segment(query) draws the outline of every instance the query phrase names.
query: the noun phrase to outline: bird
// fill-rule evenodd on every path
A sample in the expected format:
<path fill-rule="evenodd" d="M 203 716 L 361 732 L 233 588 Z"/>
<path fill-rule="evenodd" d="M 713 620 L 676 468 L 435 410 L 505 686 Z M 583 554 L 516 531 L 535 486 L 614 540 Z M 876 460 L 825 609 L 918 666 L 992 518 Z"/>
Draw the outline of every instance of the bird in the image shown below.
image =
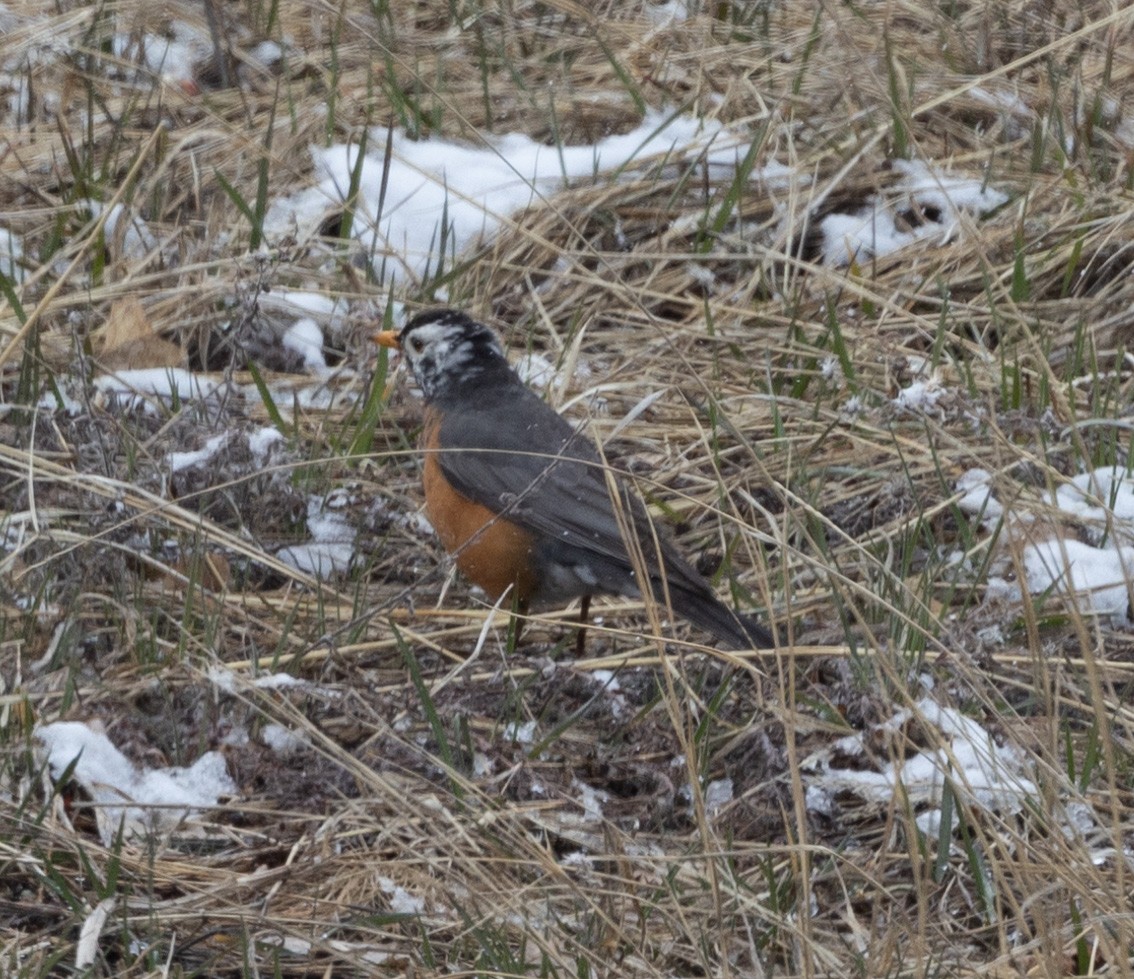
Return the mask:
<path fill-rule="evenodd" d="M 422 435 L 425 508 L 430 523 L 462 573 L 496 602 L 508 592 L 521 612 L 583 600 L 584 614 L 591 595 L 644 596 L 638 569 L 644 570 L 650 596 L 735 650 L 775 647 L 774 637 L 753 618 L 730 610 L 669 539 L 654 529 L 641 499 L 619 480 L 613 492 L 595 444 L 547 404 L 515 372 L 495 331 L 460 310 L 442 307 L 417 313 L 398 330 L 382 330 L 372 337 L 380 346 L 401 351 L 424 397 Z"/>

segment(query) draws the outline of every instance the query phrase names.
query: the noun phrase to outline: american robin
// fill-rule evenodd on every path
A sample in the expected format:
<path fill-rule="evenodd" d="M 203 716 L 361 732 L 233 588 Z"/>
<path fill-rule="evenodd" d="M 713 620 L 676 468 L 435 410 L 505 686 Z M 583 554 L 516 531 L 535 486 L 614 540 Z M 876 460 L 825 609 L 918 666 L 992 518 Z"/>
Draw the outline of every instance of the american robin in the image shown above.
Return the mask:
<path fill-rule="evenodd" d="M 730 611 L 669 541 L 655 533 L 641 499 L 620 485 L 617 513 L 602 462 L 593 444 L 528 388 L 509 365 L 496 333 L 460 311 L 440 308 L 415 315 L 399 333 L 391 330 L 375 334 L 376 343 L 402 351 L 424 395 L 424 489 L 428 516 L 441 541 L 463 573 L 496 601 L 510 586 L 521 610 L 607 593 L 641 598 L 642 588 L 626 539 L 638 554 L 638 566 L 646 570 L 652 597 L 736 649 L 774 646 L 773 636 L 753 619 Z"/>

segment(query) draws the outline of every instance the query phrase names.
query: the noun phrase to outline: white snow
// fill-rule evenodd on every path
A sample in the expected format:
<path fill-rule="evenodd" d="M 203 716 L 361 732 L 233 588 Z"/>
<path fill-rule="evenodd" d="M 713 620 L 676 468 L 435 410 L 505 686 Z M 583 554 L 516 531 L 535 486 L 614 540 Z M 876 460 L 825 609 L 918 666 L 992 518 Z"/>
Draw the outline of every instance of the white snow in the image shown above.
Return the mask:
<path fill-rule="evenodd" d="M 976 101 L 1012 116 L 1030 120 L 1035 114 L 1031 108 L 1018 94 L 998 89 L 990 89 L 978 86 L 968 89 L 968 95 Z"/>
<path fill-rule="evenodd" d="M 330 297 L 320 293 L 300 290 L 274 289 L 264 293 L 258 298 L 258 304 L 263 311 L 280 313 L 285 316 L 313 319 L 327 327 L 337 329 L 346 322 L 347 305 L 343 300 Z"/>
<path fill-rule="evenodd" d="M 591 679 L 605 688 L 607 692 L 612 693 L 618 692 L 621 688 L 617 677 L 613 671 L 605 669 L 596 669 L 591 672 Z"/>
<path fill-rule="evenodd" d="M 504 219 L 538 201 L 567 181 L 591 178 L 603 170 L 617 171 L 665 153 L 677 161 L 703 155 L 710 164 L 734 166 L 748 144 L 747 139 L 717 123 L 648 111 L 639 126 L 625 134 L 606 137 L 593 145 L 551 147 L 516 133 L 493 138 L 478 146 L 437 139 L 415 141 L 399 130 L 392 135 L 392 157 L 388 174 L 384 174 L 385 129 L 373 132 L 361 169 L 353 234 L 379 271 L 384 264 L 400 266 L 404 275 L 419 279 L 428 269 L 436 269 L 443 238 L 446 262 L 480 237 L 492 234 Z M 330 208 L 340 207 L 349 194 L 357 146 L 311 147 L 318 183 L 311 188 L 272 203 L 265 218 L 265 230 L 272 236 L 297 233 L 302 241 L 314 235 Z M 752 179 L 780 179 L 781 166 L 753 172 Z M 385 176 L 386 186 L 379 227 L 378 206 Z"/>
<path fill-rule="evenodd" d="M 802 765 L 808 787 L 808 799 L 820 812 L 841 792 L 850 792 L 867 801 L 888 804 L 899 789 L 913 806 L 939 807 L 947 780 L 968 801 L 985 809 L 1015 813 L 1040 797 L 1037 786 L 1025 771 L 1024 755 L 1012 746 L 1001 746 L 981 724 L 951 707 L 946 707 L 927 697 L 917 702 L 913 709 L 902 709 L 876 728 L 839 739 L 831 747 L 808 758 Z M 936 730 L 942 746 L 929 745 L 911 754 L 903 731 L 912 721 Z M 839 762 L 848 758 L 856 760 L 848 764 Z"/>
<path fill-rule="evenodd" d="M 726 778 L 710 781 L 704 790 L 703 799 L 706 811 L 711 815 L 715 814 L 734 798 L 734 784 L 732 778 Z"/>
<path fill-rule="evenodd" d="M 249 58 L 268 68 L 272 67 L 283 59 L 284 49 L 277 41 L 266 40 L 260 42 L 246 52 Z"/>
<path fill-rule="evenodd" d="M 254 679 L 253 686 L 259 689 L 266 689 L 275 690 L 308 686 L 306 681 L 293 675 L 285 673 L 275 673 L 258 676 Z"/>
<path fill-rule="evenodd" d="M 1131 582 L 1134 571 L 1134 546 L 1098 548 L 1076 540 L 1055 538 L 1029 545 L 1023 550 L 1022 557 L 1029 591 L 1035 595 L 1051 589 L 1076 601 L 1081 611 L 1104 616 L 1114 625 L 1129 622 Z"/>
<path fill-rule="evenodd" d="M 206 676 L 221 692 L 228 694 L 235 694 L 237 687 L 237 675 L 226 667 L 217 664 L 210 667 L 207 671 Z"/>
<path fill-rule="evenodd" d="M 603 817 L 603 805 L 610 801 L 610 795 L 607 791 L 594 787 L 575 778 L 572 787 L 579 791 L 579 797 L 578 801 L 583 810 L 583 822 L 600 821 Z"/>
<path fill-rule="evenodd" d="M 390 899 L 390 906 L 392 911 L 398 914 L 418 915 L 425 911 L 425 903 L 424 899 L 410 894 L 405 888 L 386 877 L 378 877 L 378 883 L 382 890 Z"/>
<path fill-rule="evenodd" d="M 517 373 L 526 384 L 540 390 L 544 390 L 555 380 L 557 372 L 554 364 L 544 356 L 535 352 L 531 352 L 520 359 L 514 366 Z"/>
<path fill-rule="evenodd" d="M 61 410 L 69 417 L 76 417 L 85 410 L 85 405 L 77 399 L 69 395 L 66 391 L 60 390 L 57 395 L 55 391 L 46 390 L 37 401 L 36 406 L 39 410 L 50 412 Z M 5 405 L 0 410 L 0 412 L 12 406 Z"/>
<path fill-rule="evenodd" d="M 1128 524 L 1134 523 L 1134 477 L 1123 467 L 1103 467 L 1074 477 L 1069 484 L 1060 486 L 1056 492 L 1056 504 L 1060 509 L 1085 521 L 1096 525 L 1094 529 L 1100 537 L 1107 531 L 1108 522 L 1113 526 L 1113 517 Z M 1128 525 L 1125 529 L 1128 535 L 1134 527 Z"/>
<path fill-rule="evenodd" d="M 141 405 L 151 408 L 147 399 L 155 397 L 164 401 L 198 399 L 208 397 L 218 390 L 219 385 L 207 378 L 198 377 L 189 371 L 181 368 L 161 367 L 117 371 L 96 377 L 93 382 L 94 388 L 112 403 L 131 408 Z"/>
<path fill-rule="evenodd" d="M 132 61 L 140 54 L 141 65 L 168 83 L 184 85 L 194 84 L 194 65 L 208 59 L 211 49 L 210 40 L 204 32 L 183 21 L 173 20 L 168 25 L 168 36 L 153 34 L 145 34 L 140 37 L 133 34 L 116 34 L 112 39 L 112 49 L 116 56 Z"/>
<path fill-rule="evenodd" d="M 227 667 L 216 663 L 207 672 L 207 677 L 221 692 L 231 695 L 236 693 L 241 684 L 249 683 L 257 689 L 278 690 L 293 688 L 302 688 L 307 689 L 312 686 L 306 681 L 286 673 L 263 674 L 254 678 L 247 678 L 234 672 Z M 329 692 L 323 691 L 325 695 Z"/>
<path fill-rule="evenodd" d="M 327 507 L 327 497 L 313 496 L 308 500 L 307 513 L 307 527 L 312 540 L 308 543 L 286 547 L 277 552 L 276 556 L 282 561 L 297 570 L 318 577 L 324 577 L 348 571 L 354 552 L 355 531 L 346 518 Z"/>
<path fill-rule="evenodd" d="M 1016 93 L 999 89 L 991 89 L 978 86 L 968 89 L 968 95 L 975 101 L 991 108 L 997 112 L 1006 137 L 1012 140 L 1025 136 L 1029 133 L 1036 117 L 1035 111 Z"/>
<path fill-rule="evenodd" d="M 503 731 L 503 738 L 508 741 L 526 745 L 534 744 L 537 727 L 537 721 L 531 720 L 526 722 L 512 722 L 506 725 Z"/>
<path fill-rule="evenodd" d="M 994 523 L 1005 510 L 993 494 L 991 482 L 992 478 L 988 471 L 980 468 L 971 468 L 961 475 L 956 482 L 955 489 L 964 494 L 957 504 L 961 511 L 973 516 L 979 516 L 985 524 Z"/>
<path fill-rule="evenodd" d="M 914 808 L 917 827 L 930 838 L 937 838 L 941 826 L 943 797 L 947 784 L 964 803 L 1004 815 L 1027 813 L 1038 804 L 1050 812 L 1066 835 L 1094 839 L 1101 830 L 1090 806 L 1071 797 L 1054 801 L 1044 798 L 1033 777 L 1027 753 L 1013 746 L 999 744 L 990 731 L 974 719 L 927 696 L 908 709 L 899 710 L 887 720 L 860 733 L 843 738 L 802 762 L 807 809 L 832 818 L 844 804 L 839 798 L 848 792 L 871 804 Z M 1103 832 L 1102 846 L 1095 851 L 1100 857 L 1107 852 L 1111 837 Z M 913 743 L 921 746 L 911 753 Z"/>
<path fill-rule="evenodd" d="M 158 240 L 145 221 L 138 215 L 130 213 L 120 201 L 111 206 L 103 224 L 103 236 L 108 244 L 117 242 L 118 227 L 122 224 L 120 257 L 137 260 L 143 258 L 157 248 Z M 83 198 L 76 201 L 76 207 L 86 210 L 96 219 L 102 215 L 105 208 L 102 202 L 88 198 Z"/>
<path fill-rule="evenodd" d="M 22 265 L 23 255 L 22 241 L 6 226 L 0 224 L 0 272 L 17 286 L 24 282 L 26 273 Z"/>
<path fill-rule="evenodd" d="M 173 452 L 169 453 L 168 460 L 171 472 L 179 472 L 186 469 L 203 464 L 213 457 L 228 441 L 229 433 L 225 432 L 208 439 L 202 448 L 195 451 Z"/>
<path fill-rule="evenodd" d="M 986 582 L 986 601 L 1019 602 L 1024 588 L 1033 596 L 1050 592 L 1063 597 L 1084 614 L 1099 616 L 1115 627 L 1131 624 L 1131 595 L 1134 584 L 1134 481 L 1123 467 L 1103 467 L 1078 475 L 1055 491 L 1055 506 L 1068 520 L 1041 522 L 1032 514 L 1006 511 L 992 494 L 989 473 L 979 469 L 968 470 L 957 482 L 956 489 L 965 494 L 959 502 L 960 509 L 974 515 L 982 513 L 984 526 L 991 528 L 1001 517 L 1009 531 L 1008 543 L 1018 542 L 1017 560 L 1024 581 L 1016 582 L 1004 576 L 1018 567 L 1005 556 L 998 558 L 996 572 Z M 1091 542 L 1080 540 L 1062 524 L 1071 522 L 1084 529 Z"/>
<path fill-rule="evenodd" d="M 1009 200 L 1007 195 L 976 180 L 948 175 L 929 168 L 923 161 L 894 161 L 894 169 L 900 176 L 885 196 L 875 194 L 860 208 L 852 213 L 831 213 L 819 223 L 823 238 L 822 256 L 824 264 L 836 267 L 871 258 L 886 256 L 919 240 L 933 239 L 942 245 L 953 239 L 960 229 L 965 214 L 977 216 L 990 212 Z M 912 215 L 914 220 L 899 228 L 902 215 Z"/>
<path fill-rule="evenodd" d="M 0 3 L 0 33 L 6 34 L 13 32 L 25 22 L 32 23 L 32 18 L 26 16 L 22 13 L 18 13 L 12 10 L 9 4 L 4 3 Z"/>
<path fill-rule="evenodd" d="M 72 762 L 76 762 L 72 776 L 94 802 L 96 821 L 102 842 L 108 845 L 112 843 L 122 823 L 126 837 L 173 829 L 200 809 L 215 806 L 221 797 L 235 794 L 236 786 L 228 774 L 224 757 L 216 752 L 205 753 L 189 768 L 144 769 L 132 764 L 104 734 L 81 722 L 57 722 L 36 727 L 35 738 L 54 778 L 58 778 Z"/>
<path fill-rule="evenodd" d="M 285 563 L 301 572 L 323 578 L 348 571 L 354 550 L 350 544 L 324 541 L 314 541 L 308 544 L 286 547 L 277 553 L 277 557 Z"/>
<path fill-rule="evenodd" d="M 919 414 L 935 414 L 938 410 L 938 403 L 947 392 L 938 377 L 934 376 L 924 380 L 915 381 L 900 391 L 893 400 L 894 407 L 901 411 Z"/>
<path fill-rule="evenodd" d="M 626 697 L 622 691 L 616 674 L 612 671 L 604 669 L 597 669 L 591 672 L 592 681 L 602 686 L 604 692 L 612 714 L 617 719 L 625 716 L 630 707 Z M 601 625 L 601 618 L 596 618 L 596 625 Z"/>
<path fill-rule="evenodd" d="M 273 427 L 265 427 L 248 434 L 248 444 L 254 458 L 257 462 L 263 462 L 270 453 L 273 446 L 283 444 L 285 440 L 281 432 Z"/>
<path fill-rule="evenodd" d="M 1073 596 L 1081 611 L 1100 615 L 1116 625 L 1130 623 L 1131 588 L 1134 578 L 1134 495 L 1134 480 L 1123 467 L 1103 467 L 1077 476 L 1056 490 L 1056 507 L 1085 526 L 1093 544 L 1054 534 L 1047 540 L 1032 542 L 1023 551 L 1022 558 L 1029 592 L 1036 594 L 1052 589 L 1061 594 Z"/>
<path fill-rule="evenodd" d="M 27 122 L 33 113 L 31 73 L 26 71 L 0 71 L 0 91 L 5 93 L 4 104 L 7 110 L 7 116 L 13 124 L 17 121 Z M 0 36 L 7 32 L 0 28 Z"/>
<path fill-rule="evenodd" d="M 273 402 L 286 418 L 291 409 L 329 410 L 333 407 L 343 408 L 359 402 L 363 396 L 360 386 L 352 390 L 344 390 L 328 383 L 326 377 L 320 377 L 316 382 L 297 387 L 291 382 L 282 382 L 269 385 L 269 394 Z M 259 403 L 262 399 L 259 391 L 252 383 L 238 388 L 249 403 Z"/>
<path fill-rule="evenodd" d="M 642 11 L 647 21 L 654 26 L 660 26 L 684 21 L 690 16 L 690 3 L 696 0 L 663 0 L 663 2 L 657 3 L 646 2 L 643 6 Z"/>
<path fill-rule="evenodd" d="M 282 337 L 283 348 L 293 350 L 303 358 L 303 367 L 320 374 L 328 369 L 323 351 L 324 341 L 323 331 L 313 319 L 304 317 L 296 321 L 284 333 Z"/>
<path fill-rule="evenodd" d="M 305 733 L 291 730 L 277 723 L 268 723 L 260 730 L 260 738 L 263 743 L 278 754 L 285 757 L 310 747 L 310 741 Z"/>

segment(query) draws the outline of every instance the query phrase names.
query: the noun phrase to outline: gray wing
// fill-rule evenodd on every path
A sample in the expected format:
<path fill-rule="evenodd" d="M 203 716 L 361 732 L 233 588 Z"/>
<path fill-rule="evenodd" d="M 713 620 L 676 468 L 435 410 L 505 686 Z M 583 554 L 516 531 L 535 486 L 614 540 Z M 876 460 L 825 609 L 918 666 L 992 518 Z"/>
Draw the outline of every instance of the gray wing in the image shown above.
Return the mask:
<path fill-rule="evenodd" d="M 438 461 L 447 480 L 465 496 L 535 533 L 561 539 L 565 546 L 573 546 L 625 560 L 626 555 L 598 456 L 586 435 L 574 428 L 524 387 L 525 396 L 518 406 L 515 397 L 507 399 L 511 408 L 506 415 L 493 405 L 469 413 L 445 412 L 439 441 L 445 448 Z"/>
<path fill-rule="evenodd" d="M 532 532 L 538 539 L 541 556 L 574 572 L 587 587 L 564 588 L 543 597 L 553 600 L 591 592 L 607 592 L 633 596 L 641 593 L 612 502 L 600 458 L 586 435 L 576 430 L 527 388 L 519 383 L 500 398 L 488 398 L 473 412 L 444 411 L 440 442 L 446 448 L 438 461 L 448 482 L 463 495 Z M 650 579 L 650 590 L 659 602 L 663 598 L 661 569 L 663 565 L 673 609 L 737 648 L 772 647 L 772 636 L 750 617 L 739 616 L 718 600 L 705 579 L 696 572 L 660 532 L 656 540 L 642 501 L 620 486 L 622 518 L 638 541 Z"/>

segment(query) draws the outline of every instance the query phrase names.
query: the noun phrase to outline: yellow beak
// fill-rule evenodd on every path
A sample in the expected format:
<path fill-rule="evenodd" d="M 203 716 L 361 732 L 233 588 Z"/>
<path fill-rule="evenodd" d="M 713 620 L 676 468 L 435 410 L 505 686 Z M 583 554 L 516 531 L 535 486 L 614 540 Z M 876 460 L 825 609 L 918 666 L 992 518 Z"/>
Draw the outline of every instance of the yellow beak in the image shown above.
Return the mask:
<path fill-rule="evenodd" d="M 372 339 L 380 346 L 393 349 L 400 349 L 400 345 L 398 341 L 398 333 L 394 330 L 381 331 L 373 335 Z"/>

